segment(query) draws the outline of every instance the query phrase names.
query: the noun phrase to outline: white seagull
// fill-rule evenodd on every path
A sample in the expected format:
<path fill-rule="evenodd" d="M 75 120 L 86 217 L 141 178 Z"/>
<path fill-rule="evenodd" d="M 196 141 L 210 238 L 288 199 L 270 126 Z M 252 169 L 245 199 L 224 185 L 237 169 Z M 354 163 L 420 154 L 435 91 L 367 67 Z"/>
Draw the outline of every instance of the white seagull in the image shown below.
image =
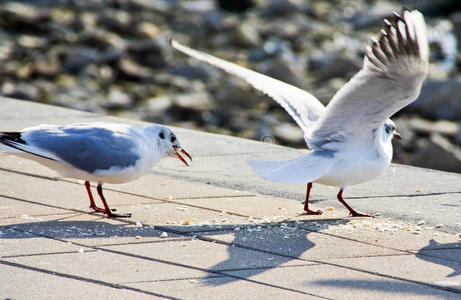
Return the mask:
<path fill-rule="evenodd" d="M 190 155 L 182 148 L 176 136 L 170 129 L 160 125 L 150 125 L 142 129 L 122 124 L 97 122 L 95 123 L 80 123 L 61 126 L 51 125 L 41 125 L 34 127 L 26 128 L 19 132 L 0 132 L 0 151 L 11 153 L 29 159 L 36 161 L 56 171 L 62 176 L 84 180 L 90 201 L 90 208 L 97 212 L 105 213 L 109 217 L 130 217 L 132 214 L 116 214 L 109 207 L 102 193 L 102 183 L 124 183 L 134 180 L 147 173 L 162 158 L 166 156 L 175 156 L 188 166 L 186 161 L 178 152 L 184 153 L 191 160 Z M 105 208 L 97 207 L 93 198 L 90 187 L 90 181 L 98 183 L 97 191 Z"/>
<path fill-rule="evenodd" d="M 391 141 L 393 137 L 400 137 L 395 130 L 395 125 L 389 118 L 395 113 L 415 100 L 419 95 L 422 83 L 427 75 L 429 51 L 425 22 L 421 13 L 416 10 L 411 11 L 405 10 L 402 15 L 394 13 L 395 17 L 392 23 L 386 19 L 377 39 L 371 39 L 372 43 L 367 49 L 362 68 L 351 80 L 340 89 L 326 107 L 308 92 L 275 79 L 180 44 L 176 41 L 170 40 L 172 47 L 192 57 L 210 64 L 245 80 L 255 88 L 270 96 L 283 107 L 304 131 L 304 137 L 308 147 L 314 151 L 292 160 L 275 161 L 252 160 L 248 161 L 255 173 L 266 179 L 283 182 L 308 182 L 304 209 L 307 214 L 321 214 L 321 211 L 313 211 L 308 208 L 309 195 L 313 182 L 340 188 L 337 198 L 349 211 L 352 216 L 368 216 L 357 212 L 343 200 L 342 193 L 347 186 L 364 182 L 377 177 L 385 171 L 391 162 L 393 151 Z"/>

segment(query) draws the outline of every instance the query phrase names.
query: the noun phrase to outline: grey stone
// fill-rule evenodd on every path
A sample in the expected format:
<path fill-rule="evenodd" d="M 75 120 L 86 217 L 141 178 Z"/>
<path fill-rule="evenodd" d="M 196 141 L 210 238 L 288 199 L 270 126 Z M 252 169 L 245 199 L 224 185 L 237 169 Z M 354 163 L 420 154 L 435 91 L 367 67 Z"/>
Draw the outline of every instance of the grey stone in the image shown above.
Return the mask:
<path fill-rule="evenodd" d="M 457 77 L 444 80 L 426 79 L 422 87 L 420 95 L 416 101 L 409 105 L 406 109 L 406 111 L 419 113 L 421 116 L 436 119 L 459 120 L 461 115 L 461 77 Z"/>
<path fill-rule="evenodd" d="M 263 62 L 258 69 L 263 73 L 287 83 L 291 84 L 303 89 L 307 89 L 306 81 L 307 57 L 296 56 L 290 49 L 285 48 L 281 53 L 274 58 Z"/>
<path fill-rule="evenodd" d="M 433 134 L 427 142 L 427 145 L 418 153 L 414 157 L 410 162 L 413 165 L 428 168 L 441 170 L 445 171 L 456 172 L 461 172 L 461 149 L 451 144 L 449 141 L 438 134 Z"/>
<path fill-rule="evenodd" d="M 151 70 L 143 66 L 128 58 L 121 58 L 118 62 L 118 69 L 121 73 L 124 76 L 130 79 L 138 80 L 151 78 L 152 76 Z"/>
<path fill-rule="evenodd" d="M 234 34 L 234 38 L 233 39 L 234 43 L 240 46 L 245 47 L 255 47 L 259 45 L 260 43 L 260 37 L 258 32 L 254 24 L 248 22 L 244 22 L 238 26 Z"/>
<path fill-rule="evenodd" d="M 300 146 L 305 145 L 304 138 L 304 134 L 300 127 L 294 124 L 288 123 L 282 123 L 272 128 L 273 132 L 275 138 L 285 144 L 296 145 Z"/>
<path fill-rule="evenodd" d="M 63 66 L 68 72 L 73 73 L 77 73 L 82 70 L 85 66 L 89 64 L 98 62 L 99 54 L 97 50 L 92 48 L 86 47 L 78 47 L 76 48 L 72 48 L 67 51 L 64 55 L 64 59 Z"/>
<path fill-rule="evenodd" d="M 112 88 L 109 93 L 107 97 L 107 101 L 103 102 L 102 105 L 105 108 L 109 110 L 118 110 L 127 109 L 131 108 L 133 104 L 133 100 L 132 96 L 118 89 L 114 88 Z"/>

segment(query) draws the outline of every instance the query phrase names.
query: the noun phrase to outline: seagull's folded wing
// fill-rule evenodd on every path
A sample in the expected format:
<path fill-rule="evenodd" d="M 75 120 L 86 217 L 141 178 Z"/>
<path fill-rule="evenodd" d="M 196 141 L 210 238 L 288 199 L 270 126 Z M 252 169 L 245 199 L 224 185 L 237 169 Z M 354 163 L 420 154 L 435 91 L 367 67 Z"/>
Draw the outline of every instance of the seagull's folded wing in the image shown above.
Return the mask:
<path fill-rule="evenodd" d="M 257 174 L 263 178 L 278 182 L 295 183 L 300 183 L 313 182 L 327 173 L 335 162 L 333 158 L 333 153 L 328 151 L 315 151 L 294 159 L 286 160 L 248 160 L 247 162 L 251 167 L 253 172 Z"/>
<path fill-rule="evenodd" d="M 427 73 L 429 52 L 424 18 L 417 10 L 411 12 L 405 11 L 402 16 L 396 14 L 396 20 L 393 24 L 385 19 L 385 26 L 377 40 L 372 40 L 372 45 L 367 50 L 363 67 L 334 97 L 327 106 L 326 111 L 315 125 L 307 136 L 308 145 L 312 149 L 321 149 L 338 150 L 328 142 L 344 139 L 356 139 L 365 144 L 372 141 L 373 131 L 380 126 L 392 115 L 415 100 L 419 95 L 422 83 Z"/>
<path fill-rule="evenodd" d="M 301 89 L 265 75 L 245 68 L 238 65 L 199 51 L 187 47 L 174 40 L 170 40 L 172 47 L 188 55 L 197 59 L 208 63 L 229 73 L 245 80 L 255 88 L 263 92 L 271 97 L 285 109 L 303 130 L 306 133 L 313 122 L 317 121 L 326 108 L 321 104 L 319 100 L 309 93 Z"/>

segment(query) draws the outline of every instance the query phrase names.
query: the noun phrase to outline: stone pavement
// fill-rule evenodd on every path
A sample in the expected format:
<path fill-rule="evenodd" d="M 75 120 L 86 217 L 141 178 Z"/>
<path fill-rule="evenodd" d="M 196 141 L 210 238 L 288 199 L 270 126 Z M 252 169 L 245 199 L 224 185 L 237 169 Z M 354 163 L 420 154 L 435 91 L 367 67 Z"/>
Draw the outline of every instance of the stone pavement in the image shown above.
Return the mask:
<path fill-rule="evenodd" d="M 322 216 L 302 216 L 302 201 L 305 185 L 281 185 L 257 179 L 244 164 L 248 157 L 285 157 L 299 154 L 299 150 L 188 130 L 174 129 L 183 145 L 195 159 L 192 166 L 186 167 L 176 160 L 166 159 L 150 174 L 130 183 L 119 185 L 105 185 L 105 194 L 111 207 L 121 212 L 133 212 L 130 219 L 109 219 L 90 211 L 84 186 L 77 180 L 57 178 L 54 172 L 34 162 L 8 155 L 0 154 L 0 295 L 0 299 L 92 299 L 99 298 L 130 299 L 157 298 L 180 299 L 366 299 L 378 298 L 407 299 L 461 299 L 461 175 L 395 165 L 381 178 L 346 190 L 345 197 L 356 210 L 379 214 L 374 218 L 350 218 L 335 198 L 336 190 L 314 185 L 312 208 L 325 210 Z M 0 98 L 0 130 L 15 130 L 41 123 L 64 123 L 101 120 L 132 123 L 136 122 L 14 100 Z"/>

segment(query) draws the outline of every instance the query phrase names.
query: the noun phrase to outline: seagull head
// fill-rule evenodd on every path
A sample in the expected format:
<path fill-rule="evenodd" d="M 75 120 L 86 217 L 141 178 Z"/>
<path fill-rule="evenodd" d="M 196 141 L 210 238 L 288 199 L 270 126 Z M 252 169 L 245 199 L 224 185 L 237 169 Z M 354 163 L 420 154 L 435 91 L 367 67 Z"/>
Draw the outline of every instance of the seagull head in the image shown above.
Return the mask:
<path fill-rule="evenodd" d="M 183 154 L 192 161 L 191 156 L 182 148 L 178 139 L 172 130 L 166 127 L 159 125 L 152 125 L 145 128 L 144 131 L 149 133 L 149 134 L 154 136 L 157 141 L 157 151 L 169 156 L 175 157 L 182 161 L 186 165 L 188 166 L 188 164 L 184 158 L 181 154 Z"/>
<path fill-rule="evenodd" d="M 388 119 L 384 124 L 382 136 L 383 141 L 389 141 L 393 138 L 400 139 L 402 139 L 402 136 L 396 131 L 396 127 L 394 122 L 392 120 Z"/>

